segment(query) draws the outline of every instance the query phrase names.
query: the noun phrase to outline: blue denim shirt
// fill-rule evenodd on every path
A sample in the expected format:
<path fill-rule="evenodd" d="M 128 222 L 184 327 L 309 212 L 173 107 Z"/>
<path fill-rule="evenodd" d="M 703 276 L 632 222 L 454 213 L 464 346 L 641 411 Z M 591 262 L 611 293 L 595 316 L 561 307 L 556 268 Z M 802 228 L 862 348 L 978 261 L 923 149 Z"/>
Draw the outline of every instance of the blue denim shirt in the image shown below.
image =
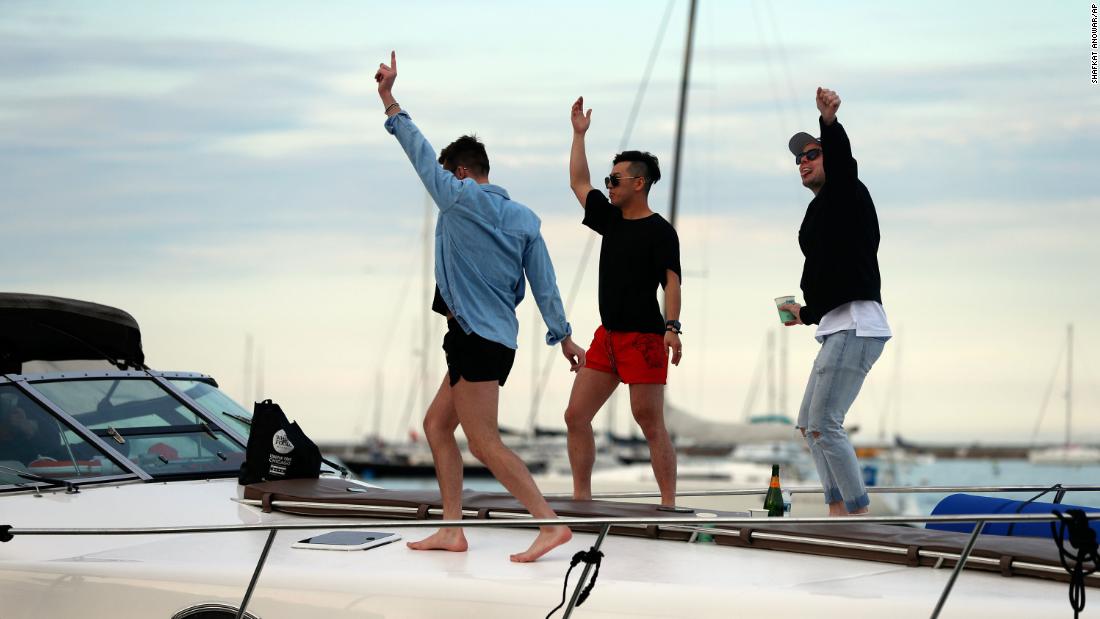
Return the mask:
<path fill-rule="evenodd" d="M 525 296 L 525 274 L 548 330 L 546 344 L 555 345 L 571 334 L 557 286 L 552 263 L 540 231 L 541 221 L 527 206 L 511 200 L 507 190 L 492 184 L 479 184 L 471 179 L 459 180 L 439 164 L 434 150 L 405 111 L 386 119 L 385 129 L 396 137 L 439 210 L 435 231 L 435 278 L 442 297 L 462 329 L 513 349 L 517 349 L 518 321 L 514 310 Z"/>

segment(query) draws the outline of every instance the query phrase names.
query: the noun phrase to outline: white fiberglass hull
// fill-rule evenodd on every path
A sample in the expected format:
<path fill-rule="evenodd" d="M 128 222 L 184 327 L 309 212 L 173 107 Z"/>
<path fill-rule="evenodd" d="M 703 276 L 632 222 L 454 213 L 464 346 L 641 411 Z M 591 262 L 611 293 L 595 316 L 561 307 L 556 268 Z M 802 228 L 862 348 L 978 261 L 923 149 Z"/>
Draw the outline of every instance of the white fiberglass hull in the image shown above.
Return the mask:
<path fill-rule="evenodd" d="M 798 617 L 928 617 L 951 572 L 782 552 L 637 538 L 607 537 L 599 580 L 589 600 L 573 615 L 580 618 L 773 616 Z M 525 548 L 534 535 L 531 530 L 468 529 L 469 553 L 415 552 L 398 543 L 355 553 L 292 549 L 289 544 L 310 535 L 307 531 L 279 532 L 248 610 L 259 619 L 297 619 L 302 617 L 423 619 L 456 615 L 486 618 L 543 617 L 560 600 L 562 580 L 573 552 L 590 547 L 596 536 L 582 534 L 534 564 L 511 564 L 507 555 Z M 170 617 L 177 611 L 202 602 L 240 603 L 264 543 L 266 532 L 126 537 L 20 537 L 0 546 L 0 596 L 4 601 L 3 619 L 66 617 L 105 619 Z M 0 498 L 2 520 L 18 527 L 119 527 L 304 521 L 298 517 L 262 511 L 230 501 L 237 493 L 233 482 L 217 481 L 87 488 L 78 495 L 50 494 L 38 499 L 28 494 Z M 966 571 L 959 580 L 942 617 L 1042 617 L 1064 615 L 1067 609 L 1065 584 Z M 396 530 L 406 539 L 418 539 L 430 530 L 406 527 Z"/>

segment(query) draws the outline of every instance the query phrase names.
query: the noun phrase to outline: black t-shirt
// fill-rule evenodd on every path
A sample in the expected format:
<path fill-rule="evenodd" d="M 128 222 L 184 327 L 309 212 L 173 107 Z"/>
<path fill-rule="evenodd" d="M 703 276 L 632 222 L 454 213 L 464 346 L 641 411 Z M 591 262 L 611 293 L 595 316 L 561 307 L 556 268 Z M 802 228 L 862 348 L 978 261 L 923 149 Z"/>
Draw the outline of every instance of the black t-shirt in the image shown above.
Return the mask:
<path fill-rule="evenodd" d="M 583 224 L 603 236 L 599 270 L 599 305 L 602 324 L 607 330 L 664 334 L 665 320 L 661 313 L 656 293 L 657 287 L 666 285 L 667 270 L 671 270 L 681 278 L 678 237 L 674 227 L 658 214 L 635 220 L 624 219 L 620 209 L 612 205 L 601 191 L 594 189 L 587 195 Z"/>

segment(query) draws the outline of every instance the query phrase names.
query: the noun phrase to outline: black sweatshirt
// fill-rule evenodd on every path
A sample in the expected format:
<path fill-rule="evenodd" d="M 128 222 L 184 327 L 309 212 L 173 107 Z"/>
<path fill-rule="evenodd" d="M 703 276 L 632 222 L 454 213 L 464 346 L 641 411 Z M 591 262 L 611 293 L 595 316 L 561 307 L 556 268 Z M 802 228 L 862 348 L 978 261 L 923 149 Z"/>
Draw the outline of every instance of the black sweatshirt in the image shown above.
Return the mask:
<path fill-rule="evenodd" d="M 806 301 L 799 314 L 804 324 L 817 324 L 823 316 L 840 305 L 857 300 L 871 300 L 881 303 L 881 281 L 877 257 L 880 236 L 876 210 L 868 190 L 857 177 L 857 165 L 852 155 L 850 142 L 841 124 L 836 120 L 829 126 L 819 118 L 826 182 L 808 206 L 799 231 L 799 244 L 805 260 L 800 286 Z"/>

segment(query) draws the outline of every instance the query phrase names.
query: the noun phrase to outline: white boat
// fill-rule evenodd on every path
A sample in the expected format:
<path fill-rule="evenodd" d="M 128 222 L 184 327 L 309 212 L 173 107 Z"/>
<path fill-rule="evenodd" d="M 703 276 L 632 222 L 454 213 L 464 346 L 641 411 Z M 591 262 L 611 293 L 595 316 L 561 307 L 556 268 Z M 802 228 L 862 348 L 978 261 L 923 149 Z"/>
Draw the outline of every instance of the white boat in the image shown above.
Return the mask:
<path fill-rule="evenodd" d="M 1070 466 L 1075 466 L 1100 463 L 1100 448 L 1072 445 L 1030 450 L 1027 458 L 1032 464 Z"/>
<path fill-rule="evenodd" d="M 73 617 L 91 619 L 162 618 L 220 619 L 239 615 L 261 619 L 312 617 L 413 619 L 468 615 L 489 618 L 542 617 L 560 602 L 571 555 L 597 545 L 603 556 L 596 585 L 582 607 L 566 606 L 566 615 L 604 619 L 628 617 L 721 617 L 777 614 L 794 617 L 929 616 L 955 572 L 919 566 L 961 554 L 967 535 L 871 525 L 785 527 L 773 520 L 725 520 L 701 511 L 659 514 L 653 506 L 607 502 L 554 502 L 559 512 L 593 515 L 568 521 L 577 527 L 574 540 L 532 564 L 511 564 L 507 554 L 525 548 L 534 533 L 508 497 L 470 497 L 469 553 L 417 552 L 396 543 L 361 551 L 339 552 L 292 548 L 295 541 L 341 527 L 388 530 L 414 540 L 436 526 L 437 497 L 391 494 L 401 500 L 379 500 L 372 486 L 325 471 L 319 480 L 295 480 L 240 487 L 235 478 L 245 450 L 249 413 L 217 389 L 215 379 L 201 374 L 148 370 L 134 319 L 119 310 L 61 299 L 0 294 L 0 351 L 5 365 L 0 383 L 0 521 L 0 594 L 3 619 Z M 982 536 L 944 605 L 944 616 L 1046 617 L 1066 614 L 1066 583 L 1023 576 L 1006 579 L 999 571 L 1056 576 L 1061 568 L 1026 555 L 1026 545 Z M 35 355 L 54 359 L 77 354 L 111 360 L 119 369 L 28 373 L 23 363 Z M 1011 548 L 1016 562 L 1006 568 L 1000 558 Z M 700 532 L 712 536 L 717 543 L 697 543 Z M 11 441 L 16 424 L 23 436 Z"/>

